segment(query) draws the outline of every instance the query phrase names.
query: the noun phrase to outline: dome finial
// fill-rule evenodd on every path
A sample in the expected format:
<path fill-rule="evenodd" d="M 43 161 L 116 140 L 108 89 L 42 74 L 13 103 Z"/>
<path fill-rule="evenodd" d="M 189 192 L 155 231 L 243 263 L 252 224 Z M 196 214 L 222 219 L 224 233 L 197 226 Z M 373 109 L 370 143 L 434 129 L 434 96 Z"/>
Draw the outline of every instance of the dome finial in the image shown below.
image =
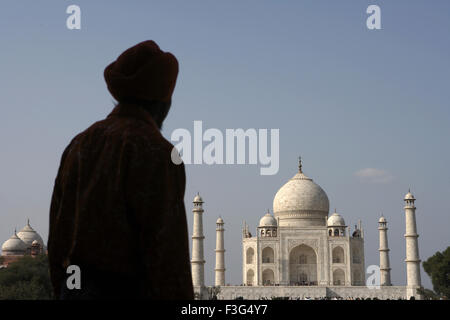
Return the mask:
<path fill-rule="evenodd" d="M 301 156 L 299 156 L 298 165 L 299 173 L 302 173 L 302 163 Z"/>
<path fill-rule="evenodd" d="M 31 219 L 27 218 L 27 225 L 30 226 L 30 220 Z"/>

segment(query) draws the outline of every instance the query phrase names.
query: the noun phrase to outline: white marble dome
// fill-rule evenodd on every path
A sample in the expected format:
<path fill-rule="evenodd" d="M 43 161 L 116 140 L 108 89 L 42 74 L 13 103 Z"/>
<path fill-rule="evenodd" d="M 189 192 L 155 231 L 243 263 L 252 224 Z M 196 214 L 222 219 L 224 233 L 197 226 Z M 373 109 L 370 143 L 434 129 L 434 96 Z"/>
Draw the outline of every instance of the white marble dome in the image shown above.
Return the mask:
<path fill-rule="evenodd" d="M 328 197 L 324 190 L 310 178 L 303 174 L 300 167 L 299 172 L 295 175 L 283 186 L 279 189 L 274 198 L 273 203 L 273 208 L 274 216 L 280 218 L 280 226 L 302 226 L 325 225 L 329 210 L 329 202 Z"/>
<path fill-rule="evenodd" d="M 222 218 L 220 217 L 219 217 L 216 222 L 216 224 L 224 224 L 224 222 Z"/>
<path fill-rule="evenodd" d="M 341 215 L 335 212 L 328 218 L 327 225 L 330 227 L 345 226 L 345 221 Z"/>
<path fill-rule="evenodd" d="M 194 198 L 193 202 L 195 203 L 195 202 L 199 203 L 203 203 L 203 201 L 200 195 L 199 196 L 199 192 Z"/>
<path fill-rule="evenodd" d="M 31 247 L 32 243 L 36 240 L 42 246 L 44 246 L 44 243 L 40 235 L 30 226 L 29 221 L 28 221 L 26 226 L 19 232 L 18 231 L 17 236 L 29 247 Z"/>
<path fill-rule="evenodd" d="M 275 227 L 277 226 L 277 222 L 275 218 L 268 212 L 260 219 L 259 223 L 259 227 Z"/>
<path fill-rule="evenodd" d="M 386 220 L 384 216 L 381 216 L 379 220 L 379 223 L 383 223 L 387 221 Z"/>
<path fill-rule="evenodd" d="M 415 200 L 415 199 L 412 193 L 409 191 L 405 196 L 404 200 Z"/>
<path fill-rule="evenodd" d="M 14 235 L 9 238 L 8 240 L 3 243 L 2 248 L 2 255 L 22 255 L 26 252 L 27 248 L 27 244 L 20 239 L 15 232 Z"/>

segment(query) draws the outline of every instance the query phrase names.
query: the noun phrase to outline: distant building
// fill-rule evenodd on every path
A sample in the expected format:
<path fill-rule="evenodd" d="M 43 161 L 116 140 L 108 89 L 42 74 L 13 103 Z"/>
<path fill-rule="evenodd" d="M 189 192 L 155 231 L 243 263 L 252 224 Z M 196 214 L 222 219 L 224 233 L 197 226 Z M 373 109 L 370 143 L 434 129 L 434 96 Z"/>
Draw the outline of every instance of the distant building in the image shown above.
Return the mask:
<path fill-rule="evenodd" d="M 421 298 L 419 292 L 421 287 L 420 266 L 415 215 L 415 198 L 410 192 L 405 196 L 406 246 L 407 286 L 393 286 L 390 279 L 390 267 L 387 229 L 387 220 L 382 216 L 378 221 L 380 244 L 379 250 L 380 260 L 378 279 L 375 283 L 366 284 L 365 276 L 364 231 L 360 224 L 351 232 L 341 215 L 335 212 L 329 216 L 329 199 L 324 190 L 303 173 L 300 160 L 298 172 L 276 193 L 273 202 L 273 216 L 269 211 L 260 219 L 255 237 L 250 233 L 248 225 L 244 222 L 242 244 L 242 285 L 236 286 L 224 285 L 225 271 L 223 218 L 217 221 L 216 235 L 216 283 L 214 287 L 205 286 L 204 279 L 203 226 L 202 219 L 203 211 L 203 201 L 198 194 L 194 200 L 194 213 L 192 257 L 192 275 L 196 299 L 234 299 L 240 297 L 246 299 L 256 299 L 276 297 L 302 298 L 323 297 L 397 299 Z"/>
<path fill-rule="evenodd" d="M 247 286 L 262 286 L 271 285 L 294 286 L 360 286 L 365 284 L 364 277 L 364 239 L 361 225 L 351 233 L 342 216 L 335 211 L 332 215 L 328 218 L 329 206 L 328 197 L 323 189 L 302 172 L 301 162 L 299 164 L 299 170 L 276 194 L 273 203 L 274 216 L 268 211 L 261 219 L 257 228 L 257 235 L 253 237 L 249 236 L 248 225 L 244 225 L 243 236 L 243 283 Z"/>
<path fill-rule="evenodd" d="M 26 226 L 19 232 L 14 231 L 14 234 L 7 240 L 3 243 L 1 256 L 3 257 L 3 267 L 5 267 L 9 264 L 15 261 L 24 256 L 35 256 L 39 254 L 46 253 L 46 248 L 43 241 L 41 237 L 30 225 L 29 219 Z"/>

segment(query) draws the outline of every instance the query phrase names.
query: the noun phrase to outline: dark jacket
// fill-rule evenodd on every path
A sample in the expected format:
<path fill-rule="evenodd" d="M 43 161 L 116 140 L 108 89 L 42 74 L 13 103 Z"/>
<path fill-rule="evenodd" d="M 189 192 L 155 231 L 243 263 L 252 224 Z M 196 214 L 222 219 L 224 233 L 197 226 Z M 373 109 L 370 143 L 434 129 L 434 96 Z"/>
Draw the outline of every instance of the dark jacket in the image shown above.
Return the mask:
<path fill-rule="evenodd" d="M 67 265 L 78 265 L 89 274 L 124 279 L 121 283 L 129 283 L 129 287 L 119 290 L 132 290 L 137 297 L 155 299 L 193 299 L 193 291 L 189 255 L 187 224 L 184 204 L 185 178 L 184 164 L 176 165 L 171 161 L 172 144 L 163 137 L 149 113 L 139 106 L 119 104 L 106 119 L 97 122 L 74 138 L 64 152 L 55 182 L 50 211 L 50 225 L 48 245 L 51 279 L 57 298 L 65 282 Z"/>

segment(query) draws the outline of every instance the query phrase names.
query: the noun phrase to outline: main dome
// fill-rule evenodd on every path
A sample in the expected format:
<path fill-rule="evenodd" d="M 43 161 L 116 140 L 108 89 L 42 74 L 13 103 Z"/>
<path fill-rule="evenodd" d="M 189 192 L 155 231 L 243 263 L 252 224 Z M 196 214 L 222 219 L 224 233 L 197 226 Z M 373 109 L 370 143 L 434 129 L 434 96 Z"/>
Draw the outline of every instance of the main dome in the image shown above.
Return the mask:
<path fill-rule="evenodd" d="M 273 205 L 274 216 L 279 218 L 279 222 L 280 226 L 315 226 L 326 225 L 326 220 L 329 210 L 329 202 L 328 197 L 324 190 L 310 178 L 305 175 L 302 171 L 300 162 L 299 168 L 299 172 L 295 175 L 284 185 L 279 189 L 274 198 Z"/>

